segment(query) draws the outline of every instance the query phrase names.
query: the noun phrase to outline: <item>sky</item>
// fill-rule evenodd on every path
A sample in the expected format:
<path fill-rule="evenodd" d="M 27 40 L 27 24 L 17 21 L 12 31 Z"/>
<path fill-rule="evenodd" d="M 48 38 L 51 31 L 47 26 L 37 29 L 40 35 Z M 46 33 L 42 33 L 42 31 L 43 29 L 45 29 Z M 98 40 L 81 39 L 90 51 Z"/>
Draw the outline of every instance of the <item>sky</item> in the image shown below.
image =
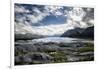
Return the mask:
<path fill-rule="evenodd" d="M 95 15 L 91 14 L 92 16 L 90 16 L 88 13 L 88 17 L 87 15 L 86 17 L 87 13 L 91 12 L 91 11 L 92 8 L 89 8 L 91 10 L 86 11 L 88 10 L 87 9 L 88 8 L 85 8 L 86 10 L 82 10 L 84 9 L 83 8 L 82 8 L 77 7 L 73 8 L 75 7 L 59 6 L 52 5 L 54 6 L 48 5 L 40 5 L 24 4 L 18 4 L 18 3 L 14 5 L 15 19 L 15 33 L 23 34 L 30 33 L 42 35 L 51 35 L 49 36 L 59 35 L 63 34 L 66 30 L 73 29 L 76 27 L 86 27 L 88 26 L 87 22 L 88 23 L 91 23 L 88 25 L 90 25 L 93 24 L 93 19 L 95 18 L 91 17 L 94 16 Z"/>

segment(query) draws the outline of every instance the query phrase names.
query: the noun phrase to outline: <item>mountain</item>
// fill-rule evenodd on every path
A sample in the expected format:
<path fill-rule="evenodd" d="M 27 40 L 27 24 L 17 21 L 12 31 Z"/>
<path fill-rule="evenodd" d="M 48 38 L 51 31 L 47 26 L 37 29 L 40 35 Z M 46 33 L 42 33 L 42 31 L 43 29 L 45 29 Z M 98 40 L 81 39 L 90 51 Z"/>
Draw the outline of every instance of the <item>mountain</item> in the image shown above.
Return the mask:
<path fill-rule="evenodd" d="M 70 30 L 67 31 L 60 36 L 62 37 L 68 37 L 81 38 L 87 38 L 94 39 L 94 26 L 86 28 L 77 28 Z"/>

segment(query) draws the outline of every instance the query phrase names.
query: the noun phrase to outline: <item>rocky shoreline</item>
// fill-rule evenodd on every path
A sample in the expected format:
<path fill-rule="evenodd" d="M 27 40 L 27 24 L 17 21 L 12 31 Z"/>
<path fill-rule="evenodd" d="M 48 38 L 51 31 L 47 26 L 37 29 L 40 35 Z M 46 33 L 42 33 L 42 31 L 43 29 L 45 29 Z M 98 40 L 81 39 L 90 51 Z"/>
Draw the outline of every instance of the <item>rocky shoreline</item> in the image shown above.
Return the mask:
<path fill-rule="evenodd" d="M 31 41 L 32 40 L 17 40 L 15 43 L 15 65 L 20 65 L 35 64 L 41 64 L 52 63 L 56 63 L 71 62 L 86 61 L 93 61 L 94 59 L 94 43 L 84 42 L 79 41 L 71 43 L 64 43 L 48 42 L 47 43 L 41 42 L 36 43 Z"/>

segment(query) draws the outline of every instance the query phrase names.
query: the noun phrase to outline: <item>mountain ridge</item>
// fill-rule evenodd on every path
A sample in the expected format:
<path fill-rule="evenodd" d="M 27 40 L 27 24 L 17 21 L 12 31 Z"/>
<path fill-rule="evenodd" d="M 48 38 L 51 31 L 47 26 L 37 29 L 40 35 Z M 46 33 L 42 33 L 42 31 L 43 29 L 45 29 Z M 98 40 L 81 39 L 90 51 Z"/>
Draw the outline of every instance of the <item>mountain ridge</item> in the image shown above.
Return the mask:
<path fill-rule="evenodd" d="M 77 28 L 70 30 L 67 31 L 60 36 L 62 37 L 67 37 L 80 38 L 85 38 L 94 39 L 94 26 L 90 26 L 92 27 L 84 28 Z"/>

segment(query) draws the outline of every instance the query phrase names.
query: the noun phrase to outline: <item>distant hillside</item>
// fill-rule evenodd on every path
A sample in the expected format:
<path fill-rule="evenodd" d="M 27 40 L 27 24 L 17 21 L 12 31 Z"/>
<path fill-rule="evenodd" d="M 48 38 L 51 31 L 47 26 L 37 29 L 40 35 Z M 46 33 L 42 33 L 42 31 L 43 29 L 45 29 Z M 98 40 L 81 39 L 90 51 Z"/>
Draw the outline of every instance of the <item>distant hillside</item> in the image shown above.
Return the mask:
<path fill-rule="evenodd" d="M 63 37 L 68 37 L 81 38 L 85 38 L 94 39 L 94 26 L 90 27 L 89 27 L 85 29 L 81 28 L 77 28 L 67 31 L 62 35 L 60 36 Z"/>
<path fill-rule="evenodd" d="M 30 40 L 40 38 L 44 37 L 40 35 L 36 35 L 28 33 L 26 34 L 15 34 L 15 40 Z"/>

